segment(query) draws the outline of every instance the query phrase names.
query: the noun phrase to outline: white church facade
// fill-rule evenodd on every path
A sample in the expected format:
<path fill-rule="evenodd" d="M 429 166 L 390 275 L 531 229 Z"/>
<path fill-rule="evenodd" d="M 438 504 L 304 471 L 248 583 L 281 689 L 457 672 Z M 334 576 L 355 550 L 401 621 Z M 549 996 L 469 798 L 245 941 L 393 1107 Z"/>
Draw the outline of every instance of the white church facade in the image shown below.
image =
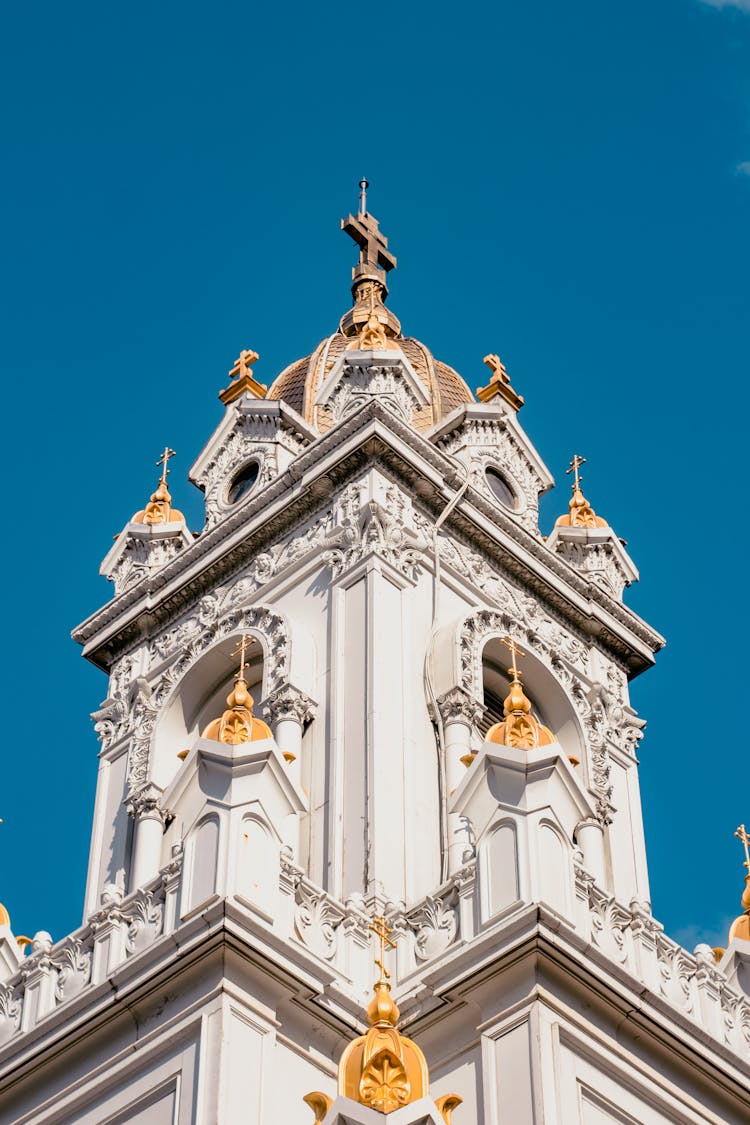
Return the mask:
<path fill-rule="evenodd" d="M 576 456 L 569 509 L 546 538 L 539 528 L 538 503 L 553 479 L 519 423 L 520 399 L 497 356 L 487 356 L 492 378 L 475 396 L 461 376 L 403 330 L 386 302 L 388 274 L 397 263 L 367 206 L 364 186 L 359 211 L 341 224 L 359 247 L 350 307 L 335 332 L 265 388 L 252 375 L 255 352 L 242 352 L 222 397 L 225 415 L 189 473 L 205 497 L 206 526 L 195 536 L 170 501 L 167 448 L 156 493 L 120 534 L 102 564 L 115 596 L 75 631 L 85 656 L 109 677 L 107 696 L 94 718 L 101 747 L 83 925 L 54 944 L 45 932 L 19 945 L 7 912 L 0 908 L 0 1125 L 579 1125 L 746 1125 L 750 1120 L 750 892 L 725 950 L 682 949 L 652 916 L 636 756 L 644 724 L 629 704 L 628 680 L 649 668 L 664 640 L 622 601 L 637 572 L 617 534 L 585 500 Z"/>

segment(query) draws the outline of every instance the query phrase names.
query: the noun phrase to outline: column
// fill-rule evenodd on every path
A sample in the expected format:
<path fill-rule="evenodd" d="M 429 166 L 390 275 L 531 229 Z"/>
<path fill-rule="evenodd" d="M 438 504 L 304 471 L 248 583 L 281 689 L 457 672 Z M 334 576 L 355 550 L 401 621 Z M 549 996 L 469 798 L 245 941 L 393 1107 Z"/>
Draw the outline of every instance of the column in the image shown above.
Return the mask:
<path fill-rule="evenodd" d="M 466 760 L 472 753 L 472 732 L 482 713 L 483 707 L 463 689 L 456 687 L 439 697 L 437 704 L 443 726 L 446 788 L 445 801 L 449 803 L 451 794 L 458 788 L 466 773 Z M 453 873 L 465 863 L 464 853 L 471 844 L 473 834 L 459 815 L 448 813 L 448 847 L 449 873 Z"/>
<path fill-rule="evenodd" d="M 147 783 L 131 795 L 127 804 L 128 814 L 134 818 L 134 837 L 128 893 L 137 890 L 157 875 L 161 866 L 161 849 L 166 815 L 159 801 L 164 790 L 152 783 Z"/>
<path fill-rule="evenodd" d="M 299 783 L 302 737 L 304 726 L 314 717 L 316 706 L 311 698 L 290 683 L 285 683 L 263 701 L 263 711 L 272 729 L 277 746 L 290 766 L 290 770 L 295 781 Z"/>

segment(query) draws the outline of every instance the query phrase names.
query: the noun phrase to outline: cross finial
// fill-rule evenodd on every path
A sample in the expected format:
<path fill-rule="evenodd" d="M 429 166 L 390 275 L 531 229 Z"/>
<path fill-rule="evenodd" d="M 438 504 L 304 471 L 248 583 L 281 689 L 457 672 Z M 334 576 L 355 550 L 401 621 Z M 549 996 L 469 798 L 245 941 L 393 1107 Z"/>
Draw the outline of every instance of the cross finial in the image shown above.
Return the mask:
<path fill-rule="evenodd" d="M 156 463 L 157 467 L 161 466 L 162 470 L 160 479 L 162 484 L 166 485 L 167 481 L 166 480 L 168 473 L 171 471 L 168 467 L 169 460 L 176 455 L 174 450 L 171 449 L 166 445 L 164 451 Z"/>
<path fill-rule="evenodd" d="M 511 652 L 512 666 L 508 670 L 513 676 L 516 681 L 520 676 L 520 672 L 517 666 L 517 655 L 522 657 L 526 655 L 520 648 L 514 639 L 510 635 L 506 635 L 500 642 Z"/>
<path fill-rule="evenodd" d="M 566 470 L 566 474 L 574 473 L 574 481 L 572 487 L 574 492 L 579 490 L 582 480 L 582 478 L 579 471 L 582 465 L 586 463 L 586 459 L 581 457 L 577 454 L 575 454 L 573 459 L 570 463 L 570 467 Z"/>
<path fill-rule="evenodd" d="M 750 876 L 750 837 L 743 823 L 737 829 L 734 834 L 744 845 L 745 857 L 744 865 L 748 869 L 748 873 Z"/>
<path fill-rule="evenodd" d="M 384 275 L 398 264 L 396 258 L 388 249 L 388 239 L 380 232 L 378 222 L 367 210 L 367 199 L 366 192 L 369 185 L 364 177 L 360 183 L 359 209 L 356 216 L 351 214 L 341 222 L 341 227 L 360 248 L 359 262 L 353 272 L 354 290 L 362 280 L 375 280 L 382 286 L 384 294 L 388 293 Z"/>
<path fill-rule="evenodd" d="M 237 679 L 244 681 L 245 677 L 245 660 L 248 649 L 256 642 L 253 637 L 243 634 L 234 651 L 230 654 L 230 658 L 240 657 L 240 665 Z"/>
<path fill-rule="evenodd" d="M 247 376 L 252 377 L 250 370 L 251 366 L 256 362 L 259 357 L 258 353 L 250 349 L 242 349 L 232 369 L 228 372 L 231 379 L 240 378 Z"/>
<path fill-rule="evenodd" d="M 386 948 L 396 949 L 396 942 L 392 940 L 390 936 L 394 931 L 388 926 L 385 916 L 377 916 L 368 928 L 375 933 L 380 941 L 380 958 L 375 960 L 376 967 L 380 969 L 380 979 L 378 983 L 386 983 L 391 975 L 387 970 L 385 966 L 385 958 Z"/>

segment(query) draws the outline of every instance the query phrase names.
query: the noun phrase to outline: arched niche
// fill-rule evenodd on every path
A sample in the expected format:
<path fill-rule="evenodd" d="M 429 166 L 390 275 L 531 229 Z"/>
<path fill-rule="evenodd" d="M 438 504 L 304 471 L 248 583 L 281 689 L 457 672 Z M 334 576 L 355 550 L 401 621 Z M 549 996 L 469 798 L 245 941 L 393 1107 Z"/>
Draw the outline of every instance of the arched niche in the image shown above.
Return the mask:
<path fill-rule="evenodd" d="M 584 740 L 580 721 L 569 696 L 554 674 L 528 646 L 519 664 L 525 692 L 532 704 L 534 713 L 541 723 L 550 729 L 566 753 L 580 761 L 584 759 Z M 510 655 L 500 635 L 490 635 L 484 642 L 481 652 L 481 681 L 482 701 L 487 709 L 482 720 L 482 736 L 493 723 L 503 720 L 503 703 L 510 688 Z"/>
<path fill-rule="evenodd" d="M 165 789 L 181 765 L 178 753 L 189 748 L 209 723 L 223 714 L 239 667 L 239 658 L 233 655 L 243 634 L 254 639 L 247 652 L 245 675 L 254 703 L 254 713 L 261 717 L 260 702 L 267 693 L 267 662 L 265 658 L 264 639 L 259 632 L 249 629 L 245 633 L 229 634 L 199 656 L 184 674 L 161 709 L 154 730 L 151 756 L 153 782 Z"/>
<path fill-rule="evenodd" d="M 220 840 L 220 823 L 217 815 L 211 814 L 203 819 L 191 832 L 188 838 L 186 851 L 188 878 L 187 901 L 182 913 L 187 914 L 201 906 L 217 893 L 217 882 Z"/>

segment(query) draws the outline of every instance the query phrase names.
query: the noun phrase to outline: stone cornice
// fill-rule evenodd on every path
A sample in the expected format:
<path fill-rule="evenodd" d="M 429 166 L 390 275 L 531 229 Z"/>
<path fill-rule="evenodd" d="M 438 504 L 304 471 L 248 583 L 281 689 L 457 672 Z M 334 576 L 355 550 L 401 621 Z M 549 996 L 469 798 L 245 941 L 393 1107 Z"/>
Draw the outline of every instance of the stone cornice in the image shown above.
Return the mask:
<path fill-rule="evenodd" d="M 374 400 L 302 452 L 287 470 L 255 496 L 251 496 L 219 524 L 205 532 L 174 560 L 138 587 L 125 592 L 90 617 L 72 634 L 84 647 L 84 655 L 103 669 L 154 629 L 162 627 L 310 515 L 311 508 L 372 463 L 381 464 L 410 488 L 432 514 L 437 515 L 464 479 L 458 465 Z M 597 639 L 635 674 L 649 666 L 664 640 L 642 620 L 548 550 L 544 540 L 527 532 L 518 522 L 470 487 L 445 526 L 498 562 L 579 631 Z"/>

